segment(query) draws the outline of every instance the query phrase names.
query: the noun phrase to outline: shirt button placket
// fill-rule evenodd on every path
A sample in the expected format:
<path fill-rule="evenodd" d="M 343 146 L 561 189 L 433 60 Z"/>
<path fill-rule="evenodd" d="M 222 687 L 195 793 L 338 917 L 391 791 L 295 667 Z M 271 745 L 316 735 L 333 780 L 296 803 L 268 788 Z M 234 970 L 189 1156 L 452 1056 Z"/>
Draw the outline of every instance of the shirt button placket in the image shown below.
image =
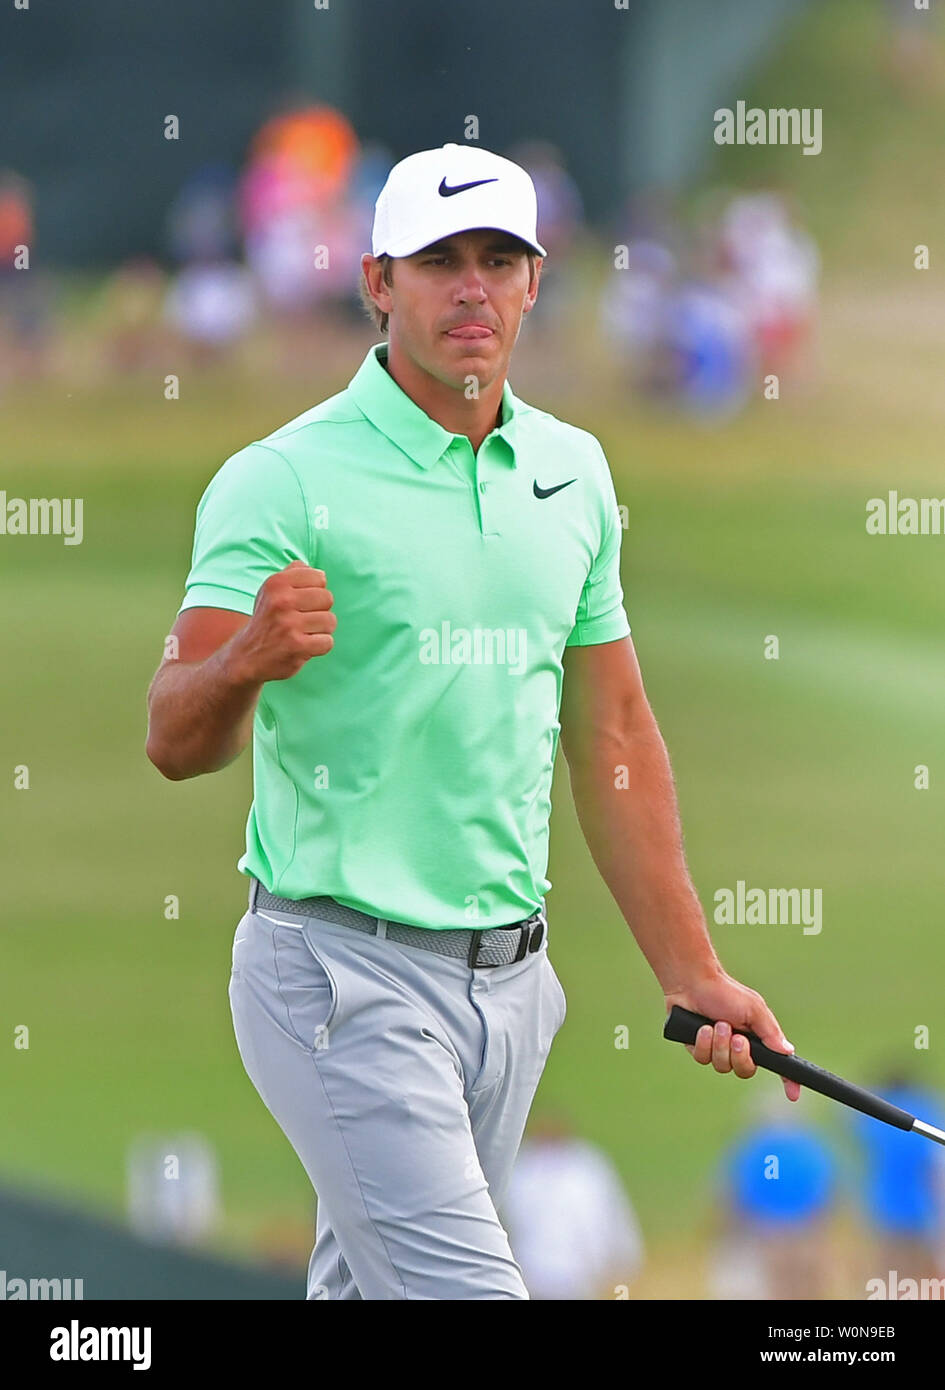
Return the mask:
<path fill-rule="evenodd" d="M 489 518 L 487 494 L 489 486 L 488 481 L 480 480 L 478 485 L 479 501 L 480 531 L 484 535 L 488 535 L 491 530 L 489 523 Z"/>

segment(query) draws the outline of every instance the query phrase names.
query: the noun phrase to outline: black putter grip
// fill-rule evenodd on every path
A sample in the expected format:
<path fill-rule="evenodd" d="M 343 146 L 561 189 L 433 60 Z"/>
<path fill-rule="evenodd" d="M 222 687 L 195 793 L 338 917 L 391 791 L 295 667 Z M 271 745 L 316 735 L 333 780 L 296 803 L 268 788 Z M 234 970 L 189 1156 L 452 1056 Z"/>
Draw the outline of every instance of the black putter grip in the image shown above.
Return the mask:
<path fill-rule="evenodd" d="M 744 1030 L 736 1030 L 749 1040 L 751 1055 L 757 1066 L 768 1070 L 879 1120 L 904 1130 L 912 1130 L 915 1117 L 906 1111 L 796 1055 L 773 1051 L 754 1034 Z M 671 1041 L 694 1045 L 699 1028 L 705 1025 L 715 1026 L 713 1019 L 673 1005 L 664 1025 L 663 1037 Z"/>

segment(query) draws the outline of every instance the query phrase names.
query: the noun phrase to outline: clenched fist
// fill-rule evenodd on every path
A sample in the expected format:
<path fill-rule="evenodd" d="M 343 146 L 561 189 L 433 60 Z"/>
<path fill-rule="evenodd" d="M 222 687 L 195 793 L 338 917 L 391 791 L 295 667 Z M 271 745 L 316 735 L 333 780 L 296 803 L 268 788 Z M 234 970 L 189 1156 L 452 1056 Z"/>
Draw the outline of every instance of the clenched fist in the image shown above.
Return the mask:
<path fill-rule="evenodd" d="M 234 638 L 233 645 L 240 672 L 247 681 L 255 683 L 286 679 L 295 675 L 310 658 L 323 655 L 331 650 L 337 618 L 331 611 L 333 596 L 326 586 L 326 573 L 295 559 L 283 570 L 272 575 L 261 585 L 256 597 L 253 616 Z"/>

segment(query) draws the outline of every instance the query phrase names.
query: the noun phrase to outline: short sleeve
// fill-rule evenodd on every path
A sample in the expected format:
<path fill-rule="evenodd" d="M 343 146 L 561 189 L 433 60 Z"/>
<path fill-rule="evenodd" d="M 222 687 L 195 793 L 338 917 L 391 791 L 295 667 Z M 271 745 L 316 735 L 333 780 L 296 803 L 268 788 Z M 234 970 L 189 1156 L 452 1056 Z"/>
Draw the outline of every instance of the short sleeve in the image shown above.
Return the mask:
<path fill-rule="evenodd" d="M 564 646 L 589 645 L 614 641 L 631 634 L 630 623 L 624 607 L 620 573 L 620 559 L 622 527 L 610 470 L 605 456 L 598 446 L 601 466 L 599 504 L 601 508 L 601 543 L 585 583 L 577 609 L 574 626 Z"/>
<path fill-rule="evenodd" d="M 280 453 L 263 444 L 252 443 L 227 459 L 208 484 L 197 506 L 192 560 L 179 613 L 191 607 L 218 607 L 252 615 L 259 588 L 270 575 L 285 568 L 295 559 L 314 564 L 308 513 L 301 484 L 293 468 Z"/>

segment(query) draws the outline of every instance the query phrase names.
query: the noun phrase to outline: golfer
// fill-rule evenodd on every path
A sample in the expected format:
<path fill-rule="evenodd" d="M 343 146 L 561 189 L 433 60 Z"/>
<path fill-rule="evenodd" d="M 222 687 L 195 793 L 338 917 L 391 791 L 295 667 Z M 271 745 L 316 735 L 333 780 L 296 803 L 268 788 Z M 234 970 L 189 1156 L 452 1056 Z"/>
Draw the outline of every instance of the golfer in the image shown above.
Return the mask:
<path fill-rule="evenodd" d="M 149 690 L 148 758 L 172 781 L 213 772 L 232 762 L 253 735 L 254 795 L 239 869 L 249 877 L 249 905 L 235 932 L 229 995 L 238 1050 L 254 1086 L 295 1149 L 319 1198 L 307 1298 L 481 1300 L 529 1297 L 498 1214 L 539 1079 L 567 1005 L 548 955 L 547 868 L 551 776 L 560 735 L 583 831 L 595 861 L 656 976 L 666 1001 L 725 1021 L 689 1048 L 697 1061 L 747 1078 L 756 1067 L 730 1025 L 755 1031 L 775 1050 L 792 1050 L 760 995 L 727 976 L 715 954 L 684 859 L 670 764 L 642 685 L 619 580 L 621 525 L 608 464 L 597 438 L 517 399 L 506 378 L 523 318 L 535 305 L 544 250 L 537 239 L 535 188 L 524 169 L 479 147 L 451 145 L 414 154 L 394 166 L 376 204 L 371 253 L 362 256 L 363 290 L 380 333 L 347 388 L 226 459 L 201 496 L 185 596 L 174 627 L 179 653 L 160 667 Z"/>

